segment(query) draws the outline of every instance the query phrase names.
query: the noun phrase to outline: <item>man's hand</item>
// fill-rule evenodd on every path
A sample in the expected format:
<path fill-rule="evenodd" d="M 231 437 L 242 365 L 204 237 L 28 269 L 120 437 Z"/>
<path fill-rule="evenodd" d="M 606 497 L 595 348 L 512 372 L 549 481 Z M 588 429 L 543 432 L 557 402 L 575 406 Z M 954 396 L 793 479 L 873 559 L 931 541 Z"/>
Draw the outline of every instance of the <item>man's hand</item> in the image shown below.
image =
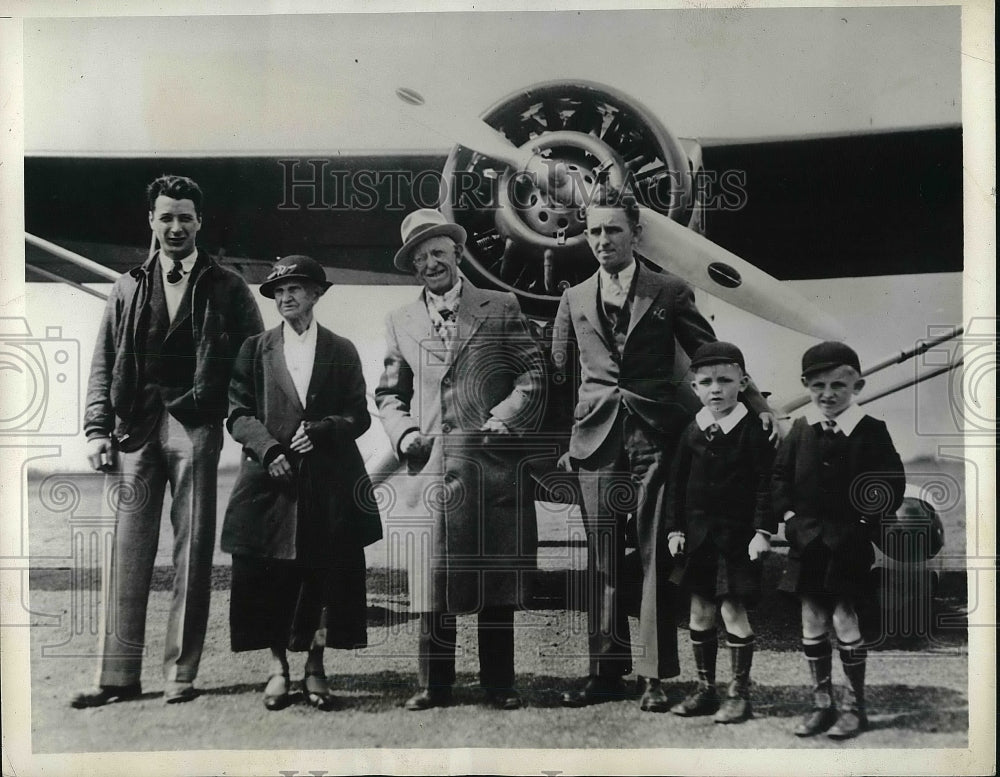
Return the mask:
<path fill-rule="evenodd" d="M 573 469 L 570 455 L 568 451 L 560 456 L 556 464 L 557 469 L 563 472 L 572 473 Z"/>
<path fill-rule="evenodd" d="M 491 417 L 481 426 L 480 431 L 483 431 L 500 434 L 509 434 L 510 432 L 505 423 L 495 418 Z"/>
<path fill-rule="evenodd" d="M 291 481 L 293 473 L 292 467 L 284 453 L 281 453 L 272 460 L 268 466 L 268 473 L 273 479 L 283 481 Z"/>
<path fill-rule="evenodd" d="M 676 557 L 683 555 L 685 547 L 685 535 L 682 533 L 678 533 L 668 537 L 668 549 L 672 557 Z"/>
<path fill-rule="evenodd" d="M 400 451 L 402 456 L 407 459 L 419 460 L 429 458 L 432 445 L 432 441 L 419 433 L 420 432 L 413 431 L 404 438 Z"/>
<path fill-rule="evenodd" d="M 754 536 L 751 540 L 748 546 L 748 554 L 751 561 L 755 561 L 770 552 L 771 548 L 770 538 L 766 535 L 760 532 L 755 532 Z"/>
<path fill-rule="evenodd" d="M 88 441 L 88 452 L 87 457 L 90 464 L 95 471 L 106 472 L 113 471 L 117 465 L 117 453 L 114 449 L 110 438 L 102 437 L 100 438 L 94 438 Z"/>
<path fill-rule="evenodd" d="M 777 417 L 772 412 L 762 412 L 759 416 L 763 429 L 769 433 L 769 442 L 776 448 L 780 441 L 778 429 Z"/>
<path fill-rule="evenodd" d="M 290 444 L 290 448 L 297 453 L 304 454 L 313 450 L 314 446 L 307 434 L 305 430 L 304 422 L 301 422 L 293 437 Z"/>

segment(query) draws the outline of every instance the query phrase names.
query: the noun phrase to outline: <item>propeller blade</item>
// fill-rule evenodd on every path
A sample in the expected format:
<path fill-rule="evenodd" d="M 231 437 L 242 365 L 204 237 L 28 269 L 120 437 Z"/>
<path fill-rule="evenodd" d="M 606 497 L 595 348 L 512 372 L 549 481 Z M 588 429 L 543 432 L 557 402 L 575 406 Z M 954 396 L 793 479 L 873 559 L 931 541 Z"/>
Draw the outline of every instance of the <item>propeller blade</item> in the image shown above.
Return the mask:
<path fill-rule="evenodd" d="M 822 339 L 843 340 L 847 336 L 841 325 L 810 302 L 770 275 L 690 229 L 648 208 L 642 208 L 643 237 L 637 249 L 648 259 L 681 277 L 694 286 L 755 315 L 793 330 Z M 419 111 L 416 120 L 455 142 L 513 167 L 534 174 L 537 185 L 542 189 L 549 188 L 551 172 L 531 147 L 516 148 L 506 138 L 480 119 L 455 109 L 454 104 L 428 99 L 417 90 L 401 87 L 395 90 L 397 98 Z"/>
<path fill-rule="evenodd" d="M 690 283 L 720 299 L 753 314 L 787 328 L 825 340 L 843 340 L 846 336 L 845 330 L 835 319 L 817 308 L 814 304 L 772 276 L 692 230 L 646 207 L 641 207 L 641 221 L 643 232 L 636 250 L 646 258 Z"/>
<path fill-rule="evenodd" d="M 451 105 L 428 99 L 415 89 L 401 87 L 396 90 L 396 96 L 414 110 L 410 118 L 443 136 L 468 148 L 518 169 L 523 169 L 534 155 L 533 151 L 525 152 L 513 145 L 502 135 L 479 118 L 457 110 Z"/>

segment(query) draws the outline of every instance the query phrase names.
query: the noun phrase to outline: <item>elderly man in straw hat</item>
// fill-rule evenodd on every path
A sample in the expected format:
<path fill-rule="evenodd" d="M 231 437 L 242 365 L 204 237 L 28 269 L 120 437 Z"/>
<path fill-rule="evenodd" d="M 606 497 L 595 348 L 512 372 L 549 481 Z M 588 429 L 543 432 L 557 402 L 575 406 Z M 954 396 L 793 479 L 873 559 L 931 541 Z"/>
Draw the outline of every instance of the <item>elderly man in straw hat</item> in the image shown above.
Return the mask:
<path fill-rule="evenodd" d="M 417 300 L 388 314 L 384 371 L 375 393 L 383 425 L 400 460 L 408 466 L 404 490 L 389 526 L 390 541 L 417 549 L 417 556 L 408 562 L 411 605 L 421 616 L 418 667 L 420 690 L 406 702 L 406 709 L 417 711 L 448 704 L 455 679 L 455 614 L 478 612 L 480 679 L 489 703 L 503 710 L 522 706 L 514 684 L 513 613 L 521 598 L 524 572 L 534 566 L 537 540 L 531 479 L 525 465 L 525 436 L 538 429 L 544 406 L 544 360 L 513 294 L 478 289 L 458 272 L 467 233 L 461 226 L 449 222 L 436 210 L 422 209 L 408 215 L 400 228 L 403 244 L 394 258 L 396 268 L 412 274 L 424 288 Z"/>

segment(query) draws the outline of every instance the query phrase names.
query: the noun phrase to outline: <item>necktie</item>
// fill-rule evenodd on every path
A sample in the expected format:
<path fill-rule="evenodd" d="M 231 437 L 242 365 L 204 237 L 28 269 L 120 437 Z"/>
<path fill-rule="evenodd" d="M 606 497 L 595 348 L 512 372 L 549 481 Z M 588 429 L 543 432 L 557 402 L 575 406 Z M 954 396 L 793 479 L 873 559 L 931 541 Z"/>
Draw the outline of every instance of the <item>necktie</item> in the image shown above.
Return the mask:
<path fill-rule="evenodd" d="M 181 280 L 183 276 L 181 260 L 174 259 L 172 267 L 167 274 L 166 279 L 170 284 L 176 284 Z"/>
<path fill-rule="evenodd" d="M 835 420 L 831 419 L 827 419 L 823 421 L 824 433 L 832 437 L 836 435 L 838 431 L 837 425 Z"/>
<path fill-rule="evenodd" d="M 438 312 L 441 318 L 441 324 L 439 328 L 439 334 L 448 349 L 450 350 L 455 334 L 457 324 L 455 311 L 446 307 L 442 307 Z"/>
<path fill-rule="evenodd" d="M 605 297 L 605 302 L 610 306 L 617 308 L 622 308 L 625 301 L 626 293 L 621 283 L 618 273 L 609 273 L 609 283 L 608 281 Z"/>
<path fill-rule="evenodd" d="M 721 427 L 716 423 L 712 423 L 705 431 L 706 439 L 710 442 L 719 434 L 722 432 Z"/>

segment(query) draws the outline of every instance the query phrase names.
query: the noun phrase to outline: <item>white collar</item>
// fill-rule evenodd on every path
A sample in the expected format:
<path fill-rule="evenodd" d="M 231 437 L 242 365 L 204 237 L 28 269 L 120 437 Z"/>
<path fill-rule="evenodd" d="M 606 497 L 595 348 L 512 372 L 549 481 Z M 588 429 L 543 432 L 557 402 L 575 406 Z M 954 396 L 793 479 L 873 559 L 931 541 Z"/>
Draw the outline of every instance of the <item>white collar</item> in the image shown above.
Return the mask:
<path fill-rule="evenodd" d="M 728 434 L 748 413 L 746 406 L 741 402 L 737 402 L 732 411 L 721 419 L 715 419 L 712 413 L 707 407 L 703 407 L 695 416 L 695 420 L 697 424 L 702 431 L 706 430 L 714 424 L 717 424 L 723 433 Z"/>
<path fill-rule="evenodd" d="M 448 308 L 454 310 L 460 296 L 462 288 L 462 277 L 460 276 L 454 286 L 443 294 L 439 295 L 425 288 L 425 300 L 436 310 L 443 308 Z"/>
<path fill-rule="evenodd" d="M 190 273 L 198 257 L 198 250 L 197 246 L 191 253 L 184 258 L 180 260 L 183 272 L 186 275 Z M 165 275 L 172 269 L 174 260 L 166 257 L 161 250 L 159 253 L 159 263 Z"/>
<path fill-rule="evenodd" d="M 310 324 L 301 334 L 297 333 L 291 325 L 287 321 L 283 320 L 282 325 L 282 335 L 285 343 L 297 343 L 302 345 L 306 345 L 315 340 L 317 332 L 317 324 L 315 315 Z"/>
<path fill-rule="evenodd" d="M 816 405 L 812 404 L 808 406 L 805 412 L 805 418 L 810 425 L 817 424 L 821 425 L 828 420 L 834 420 L 838 429 L 842 431 L 845 435 L 850 436 L 856 426 L 866 414 L 857 404 L 852 403 L 833 419 L 828 419 Z"/>
<path fill-rule="evenodd" d="M 618 280 L 622 288 L 628 291 L 631 286 L 632 280 L 637 268 L 637 263 L 634 257 L 628 266 L 617 273 Z M 602 288 L 606 287 L 611 280 L 610 275 L 603 267 L 599 267 L 599 272 Z"/>

